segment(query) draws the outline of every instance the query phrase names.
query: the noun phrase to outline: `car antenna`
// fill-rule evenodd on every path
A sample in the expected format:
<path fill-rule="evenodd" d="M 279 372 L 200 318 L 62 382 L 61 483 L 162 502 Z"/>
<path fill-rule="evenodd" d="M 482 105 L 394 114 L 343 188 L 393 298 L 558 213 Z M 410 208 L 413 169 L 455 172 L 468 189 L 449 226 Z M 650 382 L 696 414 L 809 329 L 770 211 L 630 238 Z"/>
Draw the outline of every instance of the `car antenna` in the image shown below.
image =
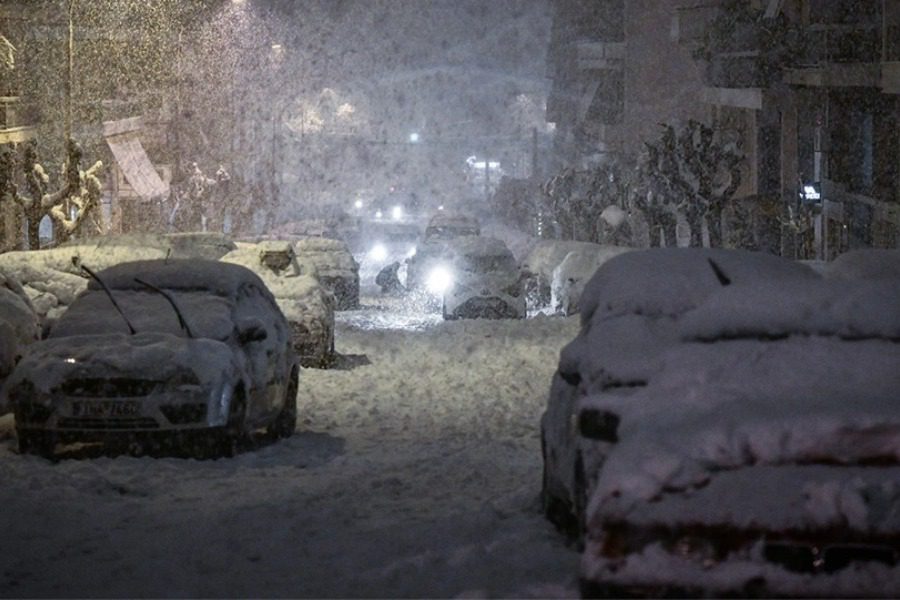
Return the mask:
<path fill-rule="evenodd" d="M 189 338 L 194 338 L 194 336 L 174 298 L 170 293 L 156 286 L 138 278 L 134 278 L 134 281 L 162 295 L 167 300 L 174 310 L 178 318 L 179 323 L 182 328 L 187 334 Z"/>
<path fill-rule="evenodd" d="M 108 287 L 98 276 L 95 272 L 83 264 L 81 264 L 77 257 L 73 257 L 72 260 L 73 264 L 85 272 L 101 286 L 113 305 L 126 323 L 131 334 L 135 334 L 137 332 L 115 299 L 111 291 Z"/>
<path fill-rule="evenodd" d="M 724 272 L 718 264 L 710 258 L 707 259 L 719 282 L 723 287 L 731 284 L 731 280 Z"/>

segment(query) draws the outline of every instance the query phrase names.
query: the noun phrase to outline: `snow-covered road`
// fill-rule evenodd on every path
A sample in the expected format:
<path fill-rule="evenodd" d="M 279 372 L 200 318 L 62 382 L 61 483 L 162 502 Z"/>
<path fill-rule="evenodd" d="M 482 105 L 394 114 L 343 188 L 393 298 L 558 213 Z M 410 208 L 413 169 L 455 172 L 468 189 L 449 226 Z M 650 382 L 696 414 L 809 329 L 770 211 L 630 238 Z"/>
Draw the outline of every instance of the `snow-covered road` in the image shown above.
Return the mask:
<path fill-rule="evenodd" d="M 578 556 L 541 515 L 538 502 L 541 469 L 538 424 L 559 350 L 577 332 L 577 318 L 539 317 L 525 321 L 441 321 L 382 305 L 339 315 L 336 344 L 343 357 L 335 370 L 303 370 L 299 395 L 300 422 L 295 437 L 227 459 L 207 461 L 121 457 L 53 462 L 16 454 L 11 417 L 0 419 L 0 592 L 3 597 L 51 596 L 262 597 L 575 597 Z"/>

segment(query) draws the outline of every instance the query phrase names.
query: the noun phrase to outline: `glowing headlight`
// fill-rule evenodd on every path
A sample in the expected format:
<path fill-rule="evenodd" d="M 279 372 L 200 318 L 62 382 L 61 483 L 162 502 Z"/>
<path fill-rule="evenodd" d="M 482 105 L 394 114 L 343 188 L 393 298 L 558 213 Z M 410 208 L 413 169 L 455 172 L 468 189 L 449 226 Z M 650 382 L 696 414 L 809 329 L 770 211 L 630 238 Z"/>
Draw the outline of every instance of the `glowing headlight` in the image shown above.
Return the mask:
<path fill-rule="evenodd" d="M 374 245 L 371 249 L 369 253 L 370 257 L 375 261 L 380 262 L 386 259 L 388 254 L 387 249 L 383 244 L 378 243 Z"/>
<path fill-rule="evenodd" d="M 402 206 L 398 205 L 393 207 L 392 212 L 392 218 L 395 220 L 399 220 L 401 219 L 403 215 L 403 211 Z"/>
<path fill-rule="evenodd" d="M 453 285 L 453 275 L 446 267 L 435 267 L 429 274 L 426 280 L 426 287 L 429 292 L 436 295 L 442 295 Z"/>

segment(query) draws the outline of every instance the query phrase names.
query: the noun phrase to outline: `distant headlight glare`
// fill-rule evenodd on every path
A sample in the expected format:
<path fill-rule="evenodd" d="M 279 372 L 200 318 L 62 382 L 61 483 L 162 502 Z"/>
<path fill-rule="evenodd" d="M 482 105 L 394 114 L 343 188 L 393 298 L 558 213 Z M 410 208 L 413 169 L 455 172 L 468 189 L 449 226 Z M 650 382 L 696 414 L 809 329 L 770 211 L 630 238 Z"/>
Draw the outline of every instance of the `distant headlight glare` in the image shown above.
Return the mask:
<path fill-rule="evenodd" d="M 442 295 L 453 285 L 453 276 L 448 268 L 439 266 L 434 268 L 429 274 L 426 280 L 426 287 L 429 292 L 436 295 Z"/>
<path fill-rule="evenodd" d="M 384 261 L 387 257 L 388 254 L 387 249 L 383 244 L 377 242 L 372 248 L 369 253 L 371 258 L 375 261 Z"/>

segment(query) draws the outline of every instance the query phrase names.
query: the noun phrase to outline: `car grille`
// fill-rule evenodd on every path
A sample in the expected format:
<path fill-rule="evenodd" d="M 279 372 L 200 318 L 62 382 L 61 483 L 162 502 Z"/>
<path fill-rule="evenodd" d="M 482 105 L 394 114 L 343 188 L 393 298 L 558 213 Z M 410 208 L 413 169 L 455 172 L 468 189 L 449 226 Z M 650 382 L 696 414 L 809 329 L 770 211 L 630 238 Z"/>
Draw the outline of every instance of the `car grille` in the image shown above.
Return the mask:
<path fill-rule="evenodd" d="M 159 429 L 159 424 L 152 418 L 147 417 L 113 418 L 89 418 L 61 417 L 58 421 L 58 429 L 89 430 L 136 430 Z"/>
<path fill-rule="evenodd" d="M 165 384 L 158 381 L 127 378 L 78 378 L 68 380 L 61 384 L 58 389 L 59 393 L 67 396 L 87 398 L 117 398 L 140 397 L 146 396 Z"/>

